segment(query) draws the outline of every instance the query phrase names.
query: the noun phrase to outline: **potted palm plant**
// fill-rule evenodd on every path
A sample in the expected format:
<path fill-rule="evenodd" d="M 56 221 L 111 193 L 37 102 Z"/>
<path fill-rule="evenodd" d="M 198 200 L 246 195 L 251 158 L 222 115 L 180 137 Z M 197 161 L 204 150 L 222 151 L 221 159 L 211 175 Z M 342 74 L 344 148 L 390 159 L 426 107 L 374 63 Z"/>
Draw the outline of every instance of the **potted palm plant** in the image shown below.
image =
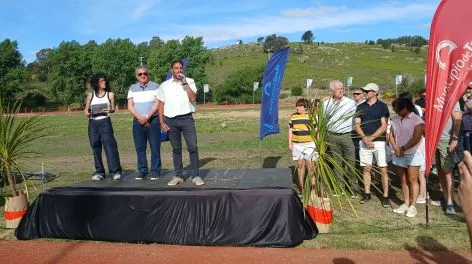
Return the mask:
<path fill-rule="evenodd" d="M 353 166 L 354 162 L 346 162 L 352 157 L 346 157 L 339 153 L 330 150 L 331 143 L 326 139 L 331 127 L 338 127 L 347 120 L 353 118 L 353 115 L 346 114 L 340 118 L 333 119 L 334 114 L 339 110 L 335 107 L 331 107 L 330 113 L 325 113 L 325 109 L 329 108 L 322 105 L 325 103 L 329 103 L 329 101 L 324 102 L 317 99 L 311 102 L 309 109 L 310 117 L 310 133 L 312 138 L 315 143 L 318 156 L 316 160 L 312 162 L 312 165 L 305 179 L 302 195 L 302 201 L 310 216 L 316 224 L 320 233 L 328 233 L 331 224 L 334 205 L 331 200 L 336 197 L 338 206 L 342 207 L 344 199 L 355 213 L 351 200 L 347 198 L 355 194 L 350 183 L 343 179 L 350 177 L 357 179 L 362 179 L 360 172 Z M 336 176 L 335 172 L 343 174 Z"/>
<path fill-rule="evenodd" d="M 26 212 L 28 205 L 28 186 L 21 168 L 19 162 L 35 153 L 31 148 L 31 144 L 37 139 L 43 136 L 42 132 L 44 128 L 38 115 L 31 115 L 20 117 L 19 114 L 21 104 L 18 102 L 11 104 L 4 104 L 0 97 L 0 159 L 1 173 L 9 186 L 11 196 L 5 197 L 5 219 L 7 228 L 16 228 L 21 218 Z M 17 187 L 17 180 L 14 173 L 20 174 L 23 181 L 23 185 L 24 189 L 19 190 Z"/>

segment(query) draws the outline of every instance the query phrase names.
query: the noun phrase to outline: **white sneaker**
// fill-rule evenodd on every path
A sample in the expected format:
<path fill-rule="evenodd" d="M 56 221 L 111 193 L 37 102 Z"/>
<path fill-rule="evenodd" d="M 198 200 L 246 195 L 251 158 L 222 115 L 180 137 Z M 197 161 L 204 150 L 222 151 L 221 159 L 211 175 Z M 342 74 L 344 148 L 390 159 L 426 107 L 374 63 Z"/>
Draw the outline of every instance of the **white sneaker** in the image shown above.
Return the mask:
<path fill-rule="evenodd" d="M 406 217 L 415 217 L 417 213 L 417 209 L 413 206 L 410 206 L 408 209 L 407 214 L 406 212 Z"/>
<path fill-rule="evenodd" d="M 171 181 L 170 181 L 166 184 L 169 186 L 175 186 L 175 185 L 183 183 L 185 181 L 182 178 L 174 176 Z"/>
<path fill-rule="evenodd" d="M 121 174 L 120 173 L 116 173 L 115 175 L 114 173 L 113 180 L 121 180 Z"/>
<path fill-rule="evenodd" d="M 99 181 L 103 179 L 103 176 L 96 174 L 92 176 L 92 181 Z"/>
<path fill-rule="evenodd" d="M 426 199 L 423 197 L 418 196 L 416 202 L 418 204 L 426 204 Z"/>
<path fill-rule="evenodd" d="M 403 204 L 401 205 L 397 208 L 393 210 L 394 213 L 403 214 L 407 212 L 409 208 L 408 207 L 406 204 Z"/>
<path fill-rule="evenodd" d="M 192 180 L 193 183 L 198 186 L 203 185 L 204 185 L 204 182 L 201 177 L 197 176 L 198 177 L 194 177 Z"/>

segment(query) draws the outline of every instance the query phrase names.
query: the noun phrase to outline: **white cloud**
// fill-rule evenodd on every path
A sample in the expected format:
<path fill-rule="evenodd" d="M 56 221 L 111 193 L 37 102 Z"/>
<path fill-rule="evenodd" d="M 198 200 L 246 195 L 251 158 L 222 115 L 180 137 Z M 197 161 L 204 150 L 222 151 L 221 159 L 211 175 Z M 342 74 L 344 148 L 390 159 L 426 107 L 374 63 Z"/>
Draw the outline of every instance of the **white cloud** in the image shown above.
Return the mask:
<path fill-rule="evenodd" d="M 137 6 L 131 13 L 131 18 L 134 20 L 138 20 L 142 18 L 147 12 L 151 10 L 155 3 L 155 1 L 151 0 L 142 0 Z"/>
<path fill-rule="evenodd" d="M 175 28 L 169 32 L 179 32 L 179 35 L 173 35 L 163 36 L 164 39 L 173 39 L 178 38 L 182 39 L 184 35 L 202 36 L 206 43 L 212 42 L 225 41 L 232 39 L 239 39 L 276 33 L 280 34 L 300 32 L 308 29 L 312 30 L 371 24 L 388 21 L 396 21 L 416 18 L 431 18 L 438 4 L 417 4 L 401 5 L 386 4 L 375 7 L 360 9 L 351 9 L 331 7 L 316 8 L 300 9 L 290 9 L 286 12 L 282 11 L 280 16 L 267 16 L 255 18 L 235 18 L 232 20 L 238 22 L 208 24 L 181 26 L 169 26 Z M 317 14 L 314 18 L 311 14 Z M 298 13 L 298 17 L 294 15 Z M 310 16 L 304 16 L 310 14 Z"/>
<path fill-rule="evenodd" d="M 284 10 L 280 13 L 282 17 L 292 18 L 305 17 L 313 17 L 325 15 L 334 13 L 341 9 L 342 8 L 325 6 L 326 7 L 323 7 L 297 8 Z"/>

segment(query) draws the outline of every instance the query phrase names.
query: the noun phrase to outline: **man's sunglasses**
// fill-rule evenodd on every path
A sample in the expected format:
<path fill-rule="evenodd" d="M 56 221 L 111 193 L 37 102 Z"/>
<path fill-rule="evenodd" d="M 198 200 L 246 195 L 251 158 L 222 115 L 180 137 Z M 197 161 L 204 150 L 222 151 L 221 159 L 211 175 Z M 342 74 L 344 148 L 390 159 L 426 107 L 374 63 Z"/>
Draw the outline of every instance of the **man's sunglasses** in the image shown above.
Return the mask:
<path fill-rule="evenodd" d="M 353 95 L 360 95 L 364 93 L 360 93 L 356 92 L 358 93 L 353 93 Z"/>
<path fill-rule="evenodd" d="M 140 76 L 144 76 L 142 75 L 146 76 L 149 74 L 146 72 L 141 72 L 136 75 Z"/>

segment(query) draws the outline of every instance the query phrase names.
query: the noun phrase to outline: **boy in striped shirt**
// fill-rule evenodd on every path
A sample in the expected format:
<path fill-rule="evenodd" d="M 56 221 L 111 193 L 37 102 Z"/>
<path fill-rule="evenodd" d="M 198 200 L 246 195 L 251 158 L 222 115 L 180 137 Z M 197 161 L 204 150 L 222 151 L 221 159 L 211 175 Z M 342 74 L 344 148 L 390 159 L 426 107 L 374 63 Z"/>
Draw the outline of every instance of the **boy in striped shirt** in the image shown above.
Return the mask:
<path fill-rule="evenodd" d="M 311 165 L 311 161 L 314 161 L 318 155 L 316 151 L 316 146 L 310 134 L 310 127 L 309 129 L 310 118 L 307 112 L 308 105 L 309 103 L 307 99 L 301 98 L 296 101 L 296 112 L 290 116 L 288 138 L 289 144 L 289 148 L 292 152 L 293 160 L 297 160 L 298 186 L 301 193 L 303 191 L 305 171 L 305 167 L 310 171 Z"/>

